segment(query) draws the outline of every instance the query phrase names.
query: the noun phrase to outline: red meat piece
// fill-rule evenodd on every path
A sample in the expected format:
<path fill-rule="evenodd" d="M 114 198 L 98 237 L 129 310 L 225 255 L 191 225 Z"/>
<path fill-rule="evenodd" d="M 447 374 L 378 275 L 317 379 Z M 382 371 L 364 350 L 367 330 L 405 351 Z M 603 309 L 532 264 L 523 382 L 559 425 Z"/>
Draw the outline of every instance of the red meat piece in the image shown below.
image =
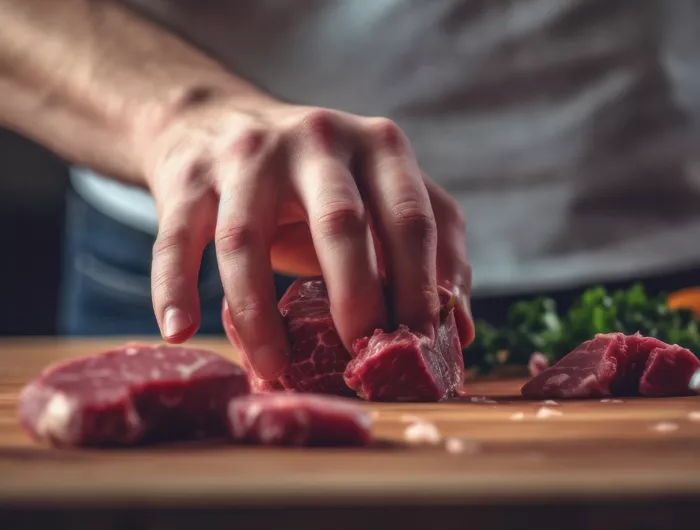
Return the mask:
<path fill-rule="evenodd" d="M 228 407 L 229 433 L 234 441 L 252 444 L 294 446 L 366 446 L 372 442 L 371 426 L 372 422 L 370 417 L 360 405 L 347 398 L 319 395 L 284 392 L 255 394 L 232 400 Z"/>
<path fill-rule="evenodd" d="M 523 396 L 534 399 L 551 398 L 585 398 L 611 396 L 649 395 L 660 396 L 685 395 L 690 393 L 688 385 L 694 371 L 700 368 L 700 361 L 688 350 L 676 345 L 669 345 L 657 339 L 636 334 L 627 336 L 621 333 L 600 334 L 580 345 L 554 365 L 530 380 L 523 386 L 521 392 Z"/>
<path fill-rule="evenodd" d="M 166 441 L 224 436 L 226 432 L 226 409 L 231 398 L 249 393 L 249 385 L 244 369 L 211 351 L 174 346 L 149 346 L 132 343 L 100 354 L 68 361 L 49 367 L 36 379 L 30 382 L 20 394 L 18 412 L 21 423 L 36 438 L 60 446 L 130 445 L 150 441 Z"/>

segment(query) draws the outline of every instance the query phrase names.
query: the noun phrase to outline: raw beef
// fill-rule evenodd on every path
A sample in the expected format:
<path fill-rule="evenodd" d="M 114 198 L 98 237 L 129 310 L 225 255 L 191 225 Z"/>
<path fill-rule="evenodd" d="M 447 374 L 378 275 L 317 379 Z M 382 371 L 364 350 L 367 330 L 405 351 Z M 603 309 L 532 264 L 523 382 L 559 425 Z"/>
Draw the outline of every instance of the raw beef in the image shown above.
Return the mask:
<path fill-rule="evenodd" d="M 20 394 L 18 412 L 21 423 L 37 439 L 63 446 L 131 445 L 149 441 L 165 441 L 224 436 L 226 432 L 226 411 L 230 398 L 249 393 L 249 385 L 244 369 L 211 351 L 166 345 L 152 346 L 130 343 L 123 347 L 100 354 L 68 361 L 49 367 L 36 379 L 28 384 Z"/>
<path fill-rule="evenodd" d="M 253 444 L 295 446 L 368 446 L 372 441 L 371 427 L 372 423 L 370 416 L 360 405 L 347 398 L 287 392 L 255 394 L 231 400 L 228 410 L 229 432 L 234 441 Z"/>
<path fill-rule="evenodd" d="M 659 396 L 686 395 L 690 393 L 688 385 L 694 371 L 700 368 L 700 361 L 688 350 L 676 345 L 669 345 L 655 338 L 617 333 L 597 335 L 592 339 L 583 343 L 552 366 L 526 383 L 521 390 L 523 396 L 530 398 L 580 398 L 636 395 Z"/>
<path fill-rule="evenodd" d="M 355 342 L 352 355 L 345 349 L 333 324 L 327 290 L 324 281 L 318 278 L 297 280 L 292 284 L 278 304 L 289 334 L 291 365 L 279 381 L 268 382 L 261 379 L 251 370 L 247 360 L 243 361 L 249 373 L 252 388 L 257 392 L 285 389 L 297 391 L 349 396 L 357 393 L 369 400 L 436 401 L 452 395 L 462 383 L 464 367 L 461 349 L 467 343 L 468 323 L 465 313 L 458 307 L 450 307 L 445 312 L 436 343 L 403 327 L 388 333 L 378 330 L 373 335 Z M 225 302 L 222 315 L 228 338 L 235 347 L 240 348 Z M 440 295 L 444 305 L 450 298 L 449 292 L 441 288 Z"/>
<path fill-rule="evenodd" d="M 461 333 L 453 310 L 449 310 L 444 317 L 434 341 L 403 326 L 392 332 L 375 331 L 372 336 L 357 341 L 353 346 L 353 357 L 345 372 L 345 382 L 360 396 L 372 401 L 437 401 L 453 396 L 463 383 L 464 369 L 462 350 L 465 334 Z M 441 302 L 444 308 L 450 299 L 450 292 L 440 289 Z"/>
<path fill-rule="evenodd" d="M 531 354 L 528 363 L 528 370 L 529 374 L 533 377 L 539 374 L 548 368 L 549 368 L 549 359 L 543 354 L 539 352 L 535 352 Z"/>
<path fill-rule="evenodd" d="M 288 289 L 279 302 L 278 307 L 287 328 L 290 346 L 290 366 L 278 381 L 272 382 L 265 381 L 256 375 L 246 359 L 242 360 L 250 376 L 252 388 L 256 391 L 265 391 L 286 389 L 295 391 L 349 396 L 354 394 L 346 385 L 343 379 L 343 373 L 350 358 L 334 326 L 330 312 L 330 303 L 325 284 L 321 279 L 296 280 Z M 224 302 L 223 315 L 224 326 L 229 339 L 235 347 L 240 347 L 226 304 Z M 245 353 L 241 351 L 241 357 L 245 358 Z"/>

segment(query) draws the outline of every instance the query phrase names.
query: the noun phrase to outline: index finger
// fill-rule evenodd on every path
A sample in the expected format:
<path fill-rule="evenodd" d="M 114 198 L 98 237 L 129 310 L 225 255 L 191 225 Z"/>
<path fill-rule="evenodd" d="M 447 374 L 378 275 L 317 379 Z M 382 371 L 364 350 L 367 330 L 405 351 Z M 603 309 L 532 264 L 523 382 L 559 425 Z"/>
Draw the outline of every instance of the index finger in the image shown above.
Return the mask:
<path fill-rule="evenodd" d="M 229 163 L 222 166 L 227 175 L 223 181 L 215 239 L 218 263 L 223 287 L 231 318 L 241 347 L 256 373 L 263 379 L 276 380 L 289 364 L 287 340 L 281 317 L 277 309 L 272 267 L 270 260 L 270 245 L 276 219 L 276 192 L 271 178 L 259 164 L 242 161 L 241 163 Z"/>

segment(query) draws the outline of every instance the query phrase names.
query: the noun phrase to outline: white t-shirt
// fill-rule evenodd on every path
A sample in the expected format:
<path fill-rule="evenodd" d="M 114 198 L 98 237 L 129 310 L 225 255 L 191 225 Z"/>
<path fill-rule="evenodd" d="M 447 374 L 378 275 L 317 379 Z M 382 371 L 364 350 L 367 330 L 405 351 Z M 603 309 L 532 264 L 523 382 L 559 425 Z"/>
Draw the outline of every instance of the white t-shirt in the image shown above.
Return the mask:
<path fill-rule="evenodd" d="M 700 111 L 700 4 L 694 0 L 653 1 L 527 0 L 492 1 L 476 0 L 258 0 L 254 2 L 167 0 L 130 0 L 129 4 L 203 48 L 234 71 L 286 101 L 392 118 L 407 132 L 422 168 L 459 200 L 468 219 L 467 241 L 474 270 L 474 295 L 522 292 L 624 278 L 700 264 L 700 197 L 688 167 L 689 155 L 699 147 L 693 125 Z M 149 194 L 77 168 L 72 179 L 79 194 L 107 215 L 144 231 L 157 232 L 155 210 Z"/>

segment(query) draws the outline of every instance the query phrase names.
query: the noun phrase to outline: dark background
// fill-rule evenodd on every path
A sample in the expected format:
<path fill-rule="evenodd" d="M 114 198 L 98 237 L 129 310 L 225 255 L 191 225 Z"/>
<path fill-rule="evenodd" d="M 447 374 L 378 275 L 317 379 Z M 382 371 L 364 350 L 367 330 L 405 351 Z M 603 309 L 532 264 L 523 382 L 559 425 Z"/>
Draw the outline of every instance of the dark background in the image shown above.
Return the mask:
<path fill-rule="evenodd" d="M 0 129 L 0 335 L 37 335 L 54 334 L 56 330 L 55 320 L 60 273 L 60 255 L 64 199 L 68 184 L 67 168 L 61 161 L 36 145 L 16 135 Z"/>

